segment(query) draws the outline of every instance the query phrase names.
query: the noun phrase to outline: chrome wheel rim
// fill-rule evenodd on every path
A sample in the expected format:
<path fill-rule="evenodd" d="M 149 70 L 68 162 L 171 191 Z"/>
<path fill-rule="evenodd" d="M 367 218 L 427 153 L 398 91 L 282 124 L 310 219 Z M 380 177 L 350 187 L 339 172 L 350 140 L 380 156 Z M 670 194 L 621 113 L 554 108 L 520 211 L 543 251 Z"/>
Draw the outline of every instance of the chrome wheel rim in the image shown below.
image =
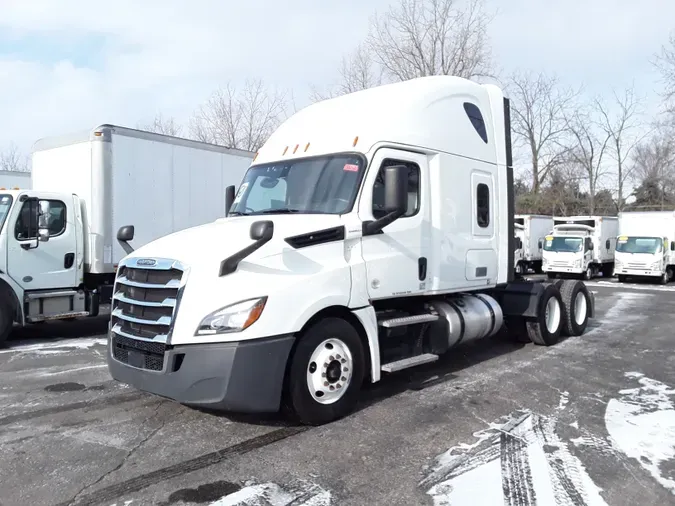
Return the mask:
<path fill-rule="evenodd" d="M 352 379 L 353 367 L 353 357 L 348 347 L 341 339 L 331 338 L 322 342 L 313 352 L 308 363 L 306 377 L 309 391 L 315 401 L 323 405 L 335 403 L 344 396 Z"/>
<path fill-rule="evenodd" d="M 575 297 L 574 306 L 574 319 L 577 325 L 582 325 L 586 319 L 587 311 L 587 301 L 585 296 L 583 292 L 579 291 Z"/>
<path fill-rule="evenodd" d="M 561 309 L 559 301 L 554 297 L 550 297 L 546 304 L 545 313 L 545 321 L 546 327 L 549 333 L 554 334 L 558 329 L 560 324 L 561 318 Z"/>

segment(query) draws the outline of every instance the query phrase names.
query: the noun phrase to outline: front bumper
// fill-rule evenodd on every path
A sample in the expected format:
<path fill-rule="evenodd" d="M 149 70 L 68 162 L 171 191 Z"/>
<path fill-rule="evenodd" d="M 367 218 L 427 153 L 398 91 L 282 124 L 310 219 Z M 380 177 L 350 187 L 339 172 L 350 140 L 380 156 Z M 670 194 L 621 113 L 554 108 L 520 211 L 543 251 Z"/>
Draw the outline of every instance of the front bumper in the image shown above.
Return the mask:
<path fill-rule="evenodd" d="M 566 266 L 552 265 L 548 264 L 541 269 L 545 272 L 560 273 L 566 273 L 581 274 L 586 271 L 581 267 Z"/>
<path fill-rule="evenodd" d="M 618 275 L 622 275 L 640 277 L 661 277 L 664 273 L 660 270 L 645 269 L 623 268 L 615 268 L 614 273 Z"/>
<path fill-rule="evenodd" d="M 128 384 L 140 390 L 171 399 L 186 405 L 233 412 L 275 412 L 279 410 L 287 361 L 295 339 L 293 335 L 282 336 L 241 342 L 168 346 L 158 345 L 150 348 L 145 341 L 128 340 L 118 341 L 113 334 L 109 340 L 107 357 L 109 372 L 115 380 Z"/>

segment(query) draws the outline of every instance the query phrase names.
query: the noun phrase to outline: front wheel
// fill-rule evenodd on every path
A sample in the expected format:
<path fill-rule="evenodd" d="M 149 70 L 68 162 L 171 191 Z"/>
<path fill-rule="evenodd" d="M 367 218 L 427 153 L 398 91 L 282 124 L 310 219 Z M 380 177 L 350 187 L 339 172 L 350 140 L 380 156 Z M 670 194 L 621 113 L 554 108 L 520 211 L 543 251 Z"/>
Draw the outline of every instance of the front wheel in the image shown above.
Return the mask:
<path fill-rule="evenodd" d="M 659 281 L 661 285 L 665 285 L 669 283 L 670 277 L 667 271 L 663 273 L 660 278 Z"/>
<path fill-rule="evenodd" d="M 288 404 L 296 418 L 302 423 L 310 425 L 320 425 L 340 418 L 350 413 L 358 400 L 359 395 L 365 372 L 365 361 L 363 344 L 358 333 L 351 324 L 340 318 L 330 317 L 318 322 L 305 331 L 300 338 L 292 358 L 287 390 Z"/>
<path fill-rule="evenodd" d="M 588 281 L 589 279 L 590 281 L 593 277 L 593 270 L 591 266 L 589 266 L 584 273 L 583 278 Z"/>
<path fill-rule="evenodd" d="M 524 271 L 522 263 L 519 262 L 516 266 L 515 268 L 515 272 L 517 276 L 523 276 L 521 275 L 525 272 Z"/>
<path fill-rule="evenodd" d="M 0 348 L 5 343 L 11 332 L 13 325 L 13 309 L 10 303 L 6 299 L 6 297 L 0 297 Z"/>

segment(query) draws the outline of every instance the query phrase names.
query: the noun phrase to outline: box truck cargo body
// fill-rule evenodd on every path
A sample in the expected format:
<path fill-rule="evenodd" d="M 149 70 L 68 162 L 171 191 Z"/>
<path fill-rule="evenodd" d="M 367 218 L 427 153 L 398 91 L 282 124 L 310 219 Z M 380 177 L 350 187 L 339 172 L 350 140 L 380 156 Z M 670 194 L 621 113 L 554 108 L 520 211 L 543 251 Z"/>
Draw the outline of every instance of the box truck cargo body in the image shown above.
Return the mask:
<path fill-rule="evenodd" d="M 645 278 L 651 278 L 657 280 L 662 284 L 666 284 L 672 279 L 675 272 L 675 211 L 655 211 L 651 212 L 625 212 L 619 213 L 619 229 L 615 257 L 615 272 L 620 283 L 632 277 Z"/>
<path fill-rule="evenodd" d="M 552 232 L 545 237 L 543 257 L 543 270 L 547 273 L 549 278 L 564 277 L 571 275 L 581 275 L 586 279 L 590 279 L 601 273 L 606 277 L 612 276 L 614 266 L 614 255 L 618 230 L 618 218 L 603 216 L 573 216 L 567 217 L 554 218 Z"/>
<path fill-rule="evenodd" d="M 253 158 L 253 153 L 169 136 L 109 125 L 103 125 L 80 135 L 43 139 L 35 144 L 32 156 L 32 190 L 0 192 L 0 202 L 7 206 L 1 237 L 5 255 L 0 282 L 2 308 L 11 315 L 0 321 L 0 342 L 6 335 L 8 319 L 23 324 L 47 320 L 96 315 L 99 304 L 110 299 L 117 264 L 126 253 L 116 239 L 115 232 L 123 224 L 132 223 L 138 243 L 144 244 L 183 229 L 210 222 L 226 214 L 226 187 L 241 180 Z"/>
<path fill-rule="evenodd" d="M 516 239 L 515 268 L 517 274 L 524 274 L 531 268 L 536 273 L 541 273 L 543 254 L 543 243 L 545 236 L 551 232 L 553 227 L 553 217 L 542 215 L 516 215 L 514 221 Z"/>
<path fill-rule="evenodd" d="M 14 171 L 0 170 L 0 190 L 5 189 L 9 190 L 14 189 L 30 189 L 32 184 L 31 179 L 31 173 L 29 172 Z"/>

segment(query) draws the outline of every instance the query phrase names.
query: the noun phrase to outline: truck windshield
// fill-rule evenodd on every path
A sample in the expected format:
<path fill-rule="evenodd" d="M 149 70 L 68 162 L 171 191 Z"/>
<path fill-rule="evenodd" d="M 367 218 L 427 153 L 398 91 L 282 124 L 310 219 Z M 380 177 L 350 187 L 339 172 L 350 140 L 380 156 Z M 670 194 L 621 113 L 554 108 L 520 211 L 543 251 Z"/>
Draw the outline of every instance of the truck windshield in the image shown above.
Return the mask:
<path fill-rule="evenodd" d="M 5 221 L 13 202 L 13 196 L 6 194 L 0 194 L 0 231 L 4 226 Z"/>
<path fill-rule="evenodd" d="M 351 211 L 364 169 L 364 161 L 359 155 L 331 155 L 318 157 L 285 161 L 251 167 L 247 172 L 235 198 L 230 214 L 241 215 L 296 213 L 313 214 L 342 214 Z"/>
<path fill-rule="evenodd" d="M 628 253 L 644 253 L 653 254 L 661 251 L 662 245 L 662 239 L 655 237 L 621 237 L 617 240 L 616 249 L 617 252 Z"/>
<path fill-rule="evenodd" d="M 567 237 L 557 236 L 546 240 L 544 246 L 544 250 L 556 252 L 578 252 L 583 250 L 583 242 L 582 238 L 576 237 Z"/>

